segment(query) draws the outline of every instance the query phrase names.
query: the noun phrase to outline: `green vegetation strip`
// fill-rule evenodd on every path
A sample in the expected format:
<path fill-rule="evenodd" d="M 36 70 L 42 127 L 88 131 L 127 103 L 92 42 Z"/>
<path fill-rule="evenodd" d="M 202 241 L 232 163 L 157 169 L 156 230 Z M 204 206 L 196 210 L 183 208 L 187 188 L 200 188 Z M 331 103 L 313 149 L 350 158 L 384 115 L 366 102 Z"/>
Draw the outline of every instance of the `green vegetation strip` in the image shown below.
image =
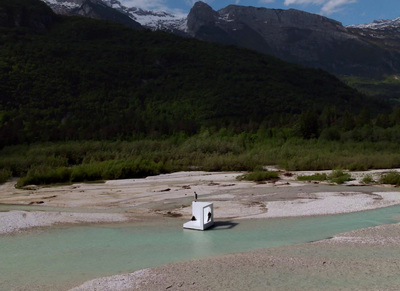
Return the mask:
<path fill-rule="evenodd" d="M 326 180 L 332 183 L 341 184 L 345 183 L 343 182 L 351 181 L 351 175 L 348 173 L 344 172 L 341 170 L 333 170 L 330 174 L 322 173 L 318 173 L 311 175 L 307 176 L 307 175 L 303 176 L 299 176 L 298 175 L 297 180 L 302 181 L 326 181 Z"/>
<path fill-rule="evenodd" d="M 252 171 L 267 165 L 276 165 L 281 168 L 290 171 L 303 170 L 312 171 L 338 169 L 355 170 L 395 168 L 400 167 L 400 153 L 396 142 L 327 141 L 320 139 L 305 140 L 300 138 L 271 137 L 265 132 L 235 134 L 225 130 L 214 132 L 206 130 L 198 134 L 190 137 L 178 135 L 163 139 L 146 139 L 134 141 L 95 141 L 52 143 L 42 143 L 30 145 L 9 146 L 0 150 L 0 169 L 1 183 L 12 177 L 20 177 L 18 186 L 33 184 L 47 184 L 141 177 L 163 173 L 197 170 L 210 171 Z M 337 182 L 348 179 L 345 174 L 338 171 L 336 176 L 331 174 L 327 179 Z M 323 176 L 299 179 L 322 180 Z"/>

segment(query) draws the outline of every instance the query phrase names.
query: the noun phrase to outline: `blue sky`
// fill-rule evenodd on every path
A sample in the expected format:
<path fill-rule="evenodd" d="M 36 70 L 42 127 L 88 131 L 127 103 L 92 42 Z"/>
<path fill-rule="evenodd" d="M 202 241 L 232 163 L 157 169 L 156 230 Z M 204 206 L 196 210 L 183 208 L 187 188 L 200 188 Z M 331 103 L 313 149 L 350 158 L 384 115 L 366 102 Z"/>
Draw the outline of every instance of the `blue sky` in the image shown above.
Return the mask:
<path fill-rule="evenodd" d="M 293 8 L 313 13 L 320 14 L 339 21 L 346 25 L 368 23 L 380 19 L 394 19 L 400 16 L 400 0 L 203 0 L 216 10 L 223 8 L 230 4 L 236 4 L 246 6 L 262 7 L 280 9 L 286 9 Z M 197 0 L 120 0 L 120 2 L 129 7 L 138 7 L 150 10 L 166 10 L 172 12 L 186 14 Z"/>

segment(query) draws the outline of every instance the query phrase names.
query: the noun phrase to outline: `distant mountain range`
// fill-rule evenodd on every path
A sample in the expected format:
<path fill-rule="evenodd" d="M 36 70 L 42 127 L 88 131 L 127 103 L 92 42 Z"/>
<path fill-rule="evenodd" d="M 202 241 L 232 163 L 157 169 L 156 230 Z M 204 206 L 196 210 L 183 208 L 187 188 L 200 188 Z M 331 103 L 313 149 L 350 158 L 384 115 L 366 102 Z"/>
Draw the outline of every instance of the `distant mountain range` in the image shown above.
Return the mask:
<path fill-rule="evenodd" d="M 69 15 L 76 15 L 88 17 L 98 19 L 104 19 L 123 24 L 129 27 L 136 29 L 141 29 L 143 28 L 140 23 L 136 21 L 128 14 L 117 9 L 117 5 L 114 2 L 114 0 L 47 0 L 42 0 L 51 7 L 54 12 L 58 14 Z"/>
<path fill-rule="evenodd" d="M 138 28 L 137 24 L 140 24 L 142 28 L 146 28 L 154 30 L 163 30 L 178 33 L 186 30 L 186 17 L 178 16 L 172 14 L 164 11 L 151 11 L 133 7 L 126 7 L 116 0 L 42 0 L 52 8 L 55 13 L 66 15 L 79 15 L 94 18 L 99 18 L 119 22 L 124 24 L 125 18 L 128 17 L 135 25 Z M 102 12 L 100 16 L 99 10 Z M 118 16 L 116 18 L 116 12 Z"/>
<path fill-rule="evenodd" d="M 257 51 L 276 56 L 284 60 L 312 67 L 321 68 L 335 74 L 340 75 L 371 77 L 377 78 L 387 74 L 400 74 L 400 19 L 390 20 L 380 20 L 369 24 L 344 27 L 340 22 L 318 15 L 292 9 L 286 10 L 249 7 L 230 5 L 225 8 L 215 11 L 208 5 L 202 2 L 196 2 L 187 17 L 174 15 L 163 11 L 149 11 L 136 8 L 130 8 L 123 6 L 118 0 L 44 0 L 57 14 L 80 15 L 111 20 L 126 24 L 137 29 L 143 28 L 168 31 L 179 35 L 188 36 L 203 40 L 246 47 Z"/>
<path fill-rule="evenodd" d="M 396 51 L 400 51 L 400 17 L 393 20 L 378 20 L 368 24 L 347 26 L 348 31 L 359 38 L 378 45 L 387 49 Z"/>
<path fill-rule="evenodd" d="M 353 25 L 346 26 L 349 28 L 368 29 L 373 29 L 377 30 L 390 29 L 394 28 L 395 29 L 399 29 L 400 27 L 400 17 L 393 20 L 376 20 L 370 23 L 367 24 Z"/>

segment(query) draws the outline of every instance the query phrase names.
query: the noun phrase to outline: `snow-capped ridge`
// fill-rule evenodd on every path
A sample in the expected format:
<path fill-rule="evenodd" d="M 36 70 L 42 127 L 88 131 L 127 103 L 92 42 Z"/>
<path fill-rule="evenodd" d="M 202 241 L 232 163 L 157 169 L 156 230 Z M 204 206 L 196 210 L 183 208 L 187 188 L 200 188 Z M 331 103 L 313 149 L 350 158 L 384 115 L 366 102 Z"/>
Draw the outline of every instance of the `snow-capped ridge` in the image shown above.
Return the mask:
<path fill-rule="evenodd" d="M 152 11 L 134 7 L 127 7 L 123 5 L 117 0 L 89 0 L 92 2 L 102 4 L 114 9 L 126 15 L 135 21 L 141 24 L 142 26 L 152 30 L 165 30 L 172 31 L 176 30 L 183 31 L 187 31 L 187 14 L 178 15 L 164 11 Z M 80 8 L 86 0 L 41 0 L 46 3 L 57 13 L 66 14 L 70 11 Z"/>
<path fill-rule="evenodd" d="M 376 20 L 370 23 L 358 25 L 352 25 L 346 26 L 350 28 L 369 29 L 379 29 L 396 28 L 400 28 L 400 17 L 397 18 L 393 20 L 382 19 L 380 20 Z"/>
<path fill-rule="evenodd" d="M 179 16 L 163 11 L 152 11 L 140 9 L 141 8 L 131 7 L 133 8 L 128 8 L 124 10 L 131 18 L 138 22 L 145 27 L 155 30 L 167 30 L 176 29 L 186 31 L 186 16 Z"/>
<path fill-rule="evenodd" d="M 57 7 L 59 8 L 57 9 L 61 9 L 63 8 L 69 10 L 76 9 L 74 8 L 79 8 L 83 3 L 83 1 L 64 0 L 65 1 L 55 0 L 42 0 L 52 8 Z"/>

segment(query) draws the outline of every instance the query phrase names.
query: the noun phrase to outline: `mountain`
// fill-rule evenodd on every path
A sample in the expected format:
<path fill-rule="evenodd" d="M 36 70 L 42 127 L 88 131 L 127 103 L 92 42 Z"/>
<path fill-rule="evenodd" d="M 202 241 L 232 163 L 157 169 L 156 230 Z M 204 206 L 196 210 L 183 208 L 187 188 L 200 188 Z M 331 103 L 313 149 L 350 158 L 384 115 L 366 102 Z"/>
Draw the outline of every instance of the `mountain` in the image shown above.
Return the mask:
<path fill-rule="evenodd" d="M 197 2 L 191 10 L 188 16 L 188 33 L 195 38 L 210 41 L 236 45 L 256 50 L 260 52 L 276 56 L 284 60 L 312 67 L 321 68 L 338 75 L 350 75 L 374 77 L 386 74 L 392 74 L 400 72 L 400 54 L 376 43 L 367 38 L 363 37 L 334 20 L 318 15 L 292 9 L 286 10 L 249 7 L 234 5 L 215 11 L 208 5 L 202 2 Z"/>
<path fill-rule="evenodd" d="M 55 13 L 66 15 L 79 15 L 93 18 L 109 20 L 132 26 L 131 22 L 134 23 L 133 27 L 138 28 L 138 23 L 145 28 L 155 30 L 163 30 L 178 34 L 182 34 L 186 28 L 186 17 L 179 16 L 163 11 L 151 11 L 133 7 L 126 7 L 116 0 L 42 0 L 52 8 Z"/>
<path fill-rule="evenodd" d="M 71 15 L 80 15 L 116 21 L 122 23 L 131 21 L 151 30 L 161 30 L 184 36 L 189 36 L 202 40 L 240 46 L 278 57 L 284 60 L 315 68 L 321 68 L 337 75 L 376 78 L 400 73 L 400 42 L 399 25 L 400 19 L 376 21 L 368 25 L 344 27 L 340 22 L 321 16 L 293 9 L 286 10 L 261 8 L 230 5 L 215 12 L 210 6 L 203 2 L 196 2 L 187 17 L 175 15 L 161 11 L 151 11 L 126 7 L 117 0 L 42 0 L 50 5 L 56 13 Z"/>
<path fill-rule="evenodd" d="M 43 3 L 30 3 L 29 0 L 25 1 L 23 6 L 19 1 L 13 2 L 15 1 L 0 0 L 0 27 L 11 28 L 21 27 L 30 28 L 37 30 L 43 30 L 49 27 L 54 23 L 56 16 L 53 12 L 48 6 Z"/>
<path fill-rule="evenodd" d="M 9 27 L 7 22 L 0 25 L 0 80 L 0 147 L 9 144 L 43 141 L 88 139 L 119 139 L 151 134 L 165 135 L 181 132 L 191 134 L 199 131 L 203 127 L 223 128 L 229 126 L 238 130 L 257 127 L 261 124 L 273 126 L 283 122 L 294 123 L 298 115 L 311 109 L 321 113 L 325 107 L 336 108 L 339 115 L 347 110 L 357 115 L 362 106 L 374 114 L 387 108 L 377 101 L 371 100 L 347 86 L 334 76 L 321 70 L 302 67 L 251 50 L 180 37 L 162 31 L 133 30 L 117 23 L 81 17 L 55 16 L 49 8 L 42 14 L 43 3 L 35 0 L 0 0 L 0 12 L 8 19 L 19 14 L 21 23 L 29 23 L 30 19 L 54 18 L 49 27 L 39 30 L 34 27 L 17 26 Z M 18 14 L 13 11 L 28 11 L 27 6 L 32 13 Z M 9 9 L 9 4 L 20 8 Z"/>
<path fill-rule="evenodd" d="M 125 13 L 120 11 L 113 6 L 113 0 L 107 2 L 100 0 L 42 0 L 51 7 L 54 12 L 58 14 L 69 15 L 76 15 L 88 17 L 98 19 L 102 19 L 111 21 L 123 24 L 129 27 L 136 29 L 144 29 L 140 24 Z"/>
<path fill-rule="evenodd" d="M 395 60 L 397 55 L 400 51 L 400 17 L 393 20 L 377 20 L 371 23 L 360 25 L 352 25 L 346 27 L 348 31 L 361 40 L 371 43 L 388 51 L 394 56 L 393 59 Z M 399 101 L 400 81 L 398 75 L 386 74 L 389 76 L 382 76 L 382 78 L 371 80 L 364 78 L 345 78 L 346 82 L 360 91 L 372 96 L 382 99 Z M 399 72 L 396 62 L 392 65 L 396 67 L 391 72 L 398 74 Z"/>
<path fill-rule="evenodd" d="M 112 1 L 112 7 L 126 14 L 131 18 L 138 22 L 144 27 L 153 30 L 161 30 L 171 32 L 179 35 L 181 34 L 185 35 L 186 27 L 186 16 L 180 16 L 176 15 L 163 11 L 153 11 L 145 10 L 138 8 L 134 7 L 128 8 L 122 5 L 119 1 L 113 0 L 102 0 L 105 1 Z"/>
<path fill-rule="evenodd" d="M 390 29 L 399 29 L 400 27 L 400 17 L 393 20 L 376 20 L 372 22 L 367 24 L 355 25 L 350 25 L 346 27 L 350 28 L 367 29 L 381 30 Z"/>
<path fill-rule="evenodd" d="M 393 20 L 378 20 L 368 24 L 347 26 L 347 28 L 351 33 L 359 38 L 390 50 L 396 51 L 400 51 L 400 17 Z"/>

